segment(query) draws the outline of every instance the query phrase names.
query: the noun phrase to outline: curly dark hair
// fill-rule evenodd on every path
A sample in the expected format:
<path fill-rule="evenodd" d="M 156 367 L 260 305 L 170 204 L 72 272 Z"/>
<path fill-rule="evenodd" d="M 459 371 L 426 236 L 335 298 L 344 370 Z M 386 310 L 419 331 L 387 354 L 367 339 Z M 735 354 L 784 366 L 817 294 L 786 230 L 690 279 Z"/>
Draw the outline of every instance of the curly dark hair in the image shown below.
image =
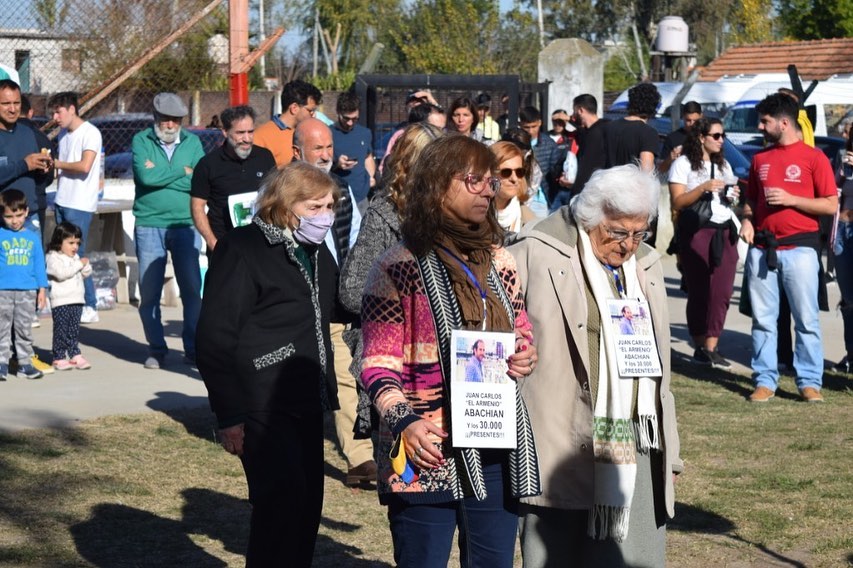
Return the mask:
<path fill-rule="evenodd" d="M 405 244 L 415 256 L 422 256 L 433 248 L 445 222 L 445 214 L 441 203 L 450 188 L 454 177 L 467 172 L 475 172 L 490 175 L 495 168 L 495 157 L 486 146 L 471 138 L 457 134 L 449 134 L 431 141 L 422 152 L 407 181 L 406 193 L 408 198 L 402 211 L 401 231 Z M 493 244 L 498 245 L 503 242 L 504 232 L 497 221 L 493 200 L 486 219 L 491 231 Z"/>
<path fill-rule="evenodd" d="M 646 119 L 653 117 L 656 114 L 657 108 L 661 101 L 661 97 L 656 87 L 651 83 L 640 83 L 631 88 L 628 93 L 628 106 L 627 111 L 628 115 L 637 116 Z"/>
<path fill-rule="evenodd" d="M 692 170 L 697 171 L 702 170 L 704 161 L 703 144 L 701 137 L 709 135 L 712 126 L 717 125 L 722 126 L 722 121 L 717 118 L 702 117 L 696 121 L 688 134 L 683 146 L 683 153 L 690 162 Z M 710 154 L 710 161 L 719 168 L 723 168 L 725 161 L 723 148 L 721 148 L 719 153 Z"/>

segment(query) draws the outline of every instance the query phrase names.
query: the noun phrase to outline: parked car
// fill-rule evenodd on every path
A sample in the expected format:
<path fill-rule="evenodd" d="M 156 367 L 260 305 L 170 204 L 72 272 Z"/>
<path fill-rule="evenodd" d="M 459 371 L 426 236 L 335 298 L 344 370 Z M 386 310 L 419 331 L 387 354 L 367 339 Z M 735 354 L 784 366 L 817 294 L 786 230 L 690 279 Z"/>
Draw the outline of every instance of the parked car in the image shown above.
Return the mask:
<path fill-rule="evenodd" d="M 838 168 L 839 152 L 845 148 L 846 140 L 839 137 L 815 136 L 815 146 L 821 150 L 825 154 L 832 164 L 834 169 Z M 749 139 L 747 143 L 736 145 L 737 149 L 750 159 L 750 163 L 753 156 L 764 148 L 764 140 L 762 136 L 758 136 Z"/>
<path fill-rule="evenodd" d="M 132 153 L 128 148 L 128 151 L 107 155 L 105 159 L 105 177 L 113 179 L 133 179 L 132 162 Z M 225 138 L 223 132 L 219 129 L 188 127 L 183 128 L 199 137 L 205 153 L 208 153 L 222 144 Z"/>

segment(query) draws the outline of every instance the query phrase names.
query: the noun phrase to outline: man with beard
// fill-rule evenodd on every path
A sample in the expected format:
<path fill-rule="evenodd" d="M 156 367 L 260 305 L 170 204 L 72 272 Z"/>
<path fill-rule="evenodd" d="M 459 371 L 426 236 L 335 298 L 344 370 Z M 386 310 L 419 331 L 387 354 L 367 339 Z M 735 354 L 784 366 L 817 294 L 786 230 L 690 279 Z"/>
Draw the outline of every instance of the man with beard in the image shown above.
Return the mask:
<path fill-rule="evenodd" d="M 168 253 L 171 252 L 172 264 L 180 292 L 183 309 L 183 329 L 184 363 L 193 364 L 195 360 L 195 333 L 201 305 L 201 282 L 199 260 L 201 239 L 194 226 L 190 206 L 190 188 L 194 167 L 205 155 L 198 136 L 181 130 L 182 119 L 188 114 L 187 105 L 174 93 L 159 93 L 153 98 L 154 122 L 152 127 L 135 134 L 132 145 L 134 182 L 136 190 L 133 212 L 135 219 L 134 239 L 139 269 L 140 304 L 139 311 L 148 347 L 148 356 L 144 364 L 145 369 L 160 369 L 167 352 L 160 310 L 160 302 Z"/>
<path fill-rule="evenodd" d="M 788 95 L 777 93 L 767 97 L 756 106 L 761 131 L 770 146 L 755 155 L 751 165 L 740 237 L 751 244 L 746 264 L 746 275 L 752 310 L 752 334 L 753 352 L 751 364 L 756 387 L 750 398 L 753 403 L 766 402 L 774 396 L 779 380 L 777 349 L 780 290 L 787 296 L 795 325 L 795 346 L 794 359 L 795 381 L 801 396 L 807 402 L 822 402 L 823 348 L 818 312 L 819 254 L 820 242 L 818 216 L 834 214 L 838 200 L 832 167 L 822 152 L 806 145 L 799 139 L 797 121 L 799 111 L 797 103 Z"/>
<path fill-rule="evenodd" d="M 253 145 L 256 112 L 249 106 L 236 106 L 227 109 L 221 113 L 220 118 L 226 139 L 222 146 L 205 155 L 198 163 L 193 173 L 191 187 L 191 211 L 195 226 L 207 244 L 208 256 L 214 250 L 217 240 L 233 228 L 228 209 L 228 196 L 257 191 L 264 176 L 277 165 L 272 153 L 268 149 Z"/>
<path fill-rule="evenodd" d="M 342 337 L 347 330 L 344 324 L 331 323 L 330 334 L 333 343 L 335 356 L 334 360 L 340 408 L 334 414 L 336 431 L 340 446 L 348 465 L 348 470 L 345 482 L 347 486 L 357 486 L 364 482 L 376 482 L 377 467 L 373 457 L 373 448 L 371 439 L 354 439 L 353 427 L 357 416 L 358 395 L 356 381 L 349 369 L 352 363 L 351 351 Z M 337 205 L 334 226 L 327 232 L 325 242 L 340 267 L 343 263 L 350 248 L 357 238 L 362 218 L 356 206 L 353 193 L 346 181 L 334 174 L 330 174 L 341 189 L 341 198 Z M 293 142 L 294 159 L 303 161 L 330 173 L 335 153 L 333 136 L 330 128 L 318 119 L 311 118 L 299 123 L 295 128 Z"/>

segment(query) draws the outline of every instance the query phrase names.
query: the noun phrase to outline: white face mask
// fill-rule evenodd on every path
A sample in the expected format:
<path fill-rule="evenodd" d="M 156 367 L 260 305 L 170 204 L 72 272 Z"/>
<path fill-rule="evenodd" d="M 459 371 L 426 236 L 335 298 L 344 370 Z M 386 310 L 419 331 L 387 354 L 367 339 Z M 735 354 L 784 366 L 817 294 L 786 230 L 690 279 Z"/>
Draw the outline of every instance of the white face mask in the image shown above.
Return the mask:
<path fill-rule="evenodd" d="M 309 217 L 298 217 L 299 221 L 299 225 L 297 229 L 293 231 L 294 236 L 299 242 L 318 245 L 323 242 L 328 232 L 334 223 L 335 219 L 335 214 L 331 212 L 327 213 L 323 213 Z"/>

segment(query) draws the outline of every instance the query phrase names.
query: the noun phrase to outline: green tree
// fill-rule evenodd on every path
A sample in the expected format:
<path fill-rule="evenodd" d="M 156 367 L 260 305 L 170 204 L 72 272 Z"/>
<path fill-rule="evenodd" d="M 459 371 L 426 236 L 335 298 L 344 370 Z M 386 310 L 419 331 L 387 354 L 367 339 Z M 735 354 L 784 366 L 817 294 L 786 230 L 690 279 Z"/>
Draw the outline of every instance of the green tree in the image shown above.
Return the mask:
<path fill-rule="evenodd" d="M 523 81 L 536 82 L 538 73 L 538 56 L 540 48 L 539 40 L 538 25 L 534 16 L 531 12 L 516 8 L 503 14 L 497 33 L 494 52 L 492 56 L 496 65 L 496 72 L 502 74 L 518 74 Z"/>
<path fill-rule="evenodd" d="M 68 2 L 63 2 L 60 0 L 33 0 L 33 7 L 35 11 L 36 20 L 40 28 L 49 31 L 53 31 L 62 26 L 67 17 L 69 6 Z"/>
<path fill-rule="evenodd" d="M 494 56 L 499 20 L 496 4 L 488 1 L 472 2 L 461 0 L 423 0 L 412 6 L 411 12 L 402 16 L 400 20 L 400 28 L 388 30 L 391 42 L 390 48 L 396 52 L 400 61 L 404 61 L 408 72 L 419 73 L 455 73 L 488 74 L 497 72 L 497 65 Z"/>
<path fill-rule="evenodd" d="M 779 0 L 779 17 L 785 35 L 794 39 L 805 40 L 853 37 L 853 0 Z"/>

